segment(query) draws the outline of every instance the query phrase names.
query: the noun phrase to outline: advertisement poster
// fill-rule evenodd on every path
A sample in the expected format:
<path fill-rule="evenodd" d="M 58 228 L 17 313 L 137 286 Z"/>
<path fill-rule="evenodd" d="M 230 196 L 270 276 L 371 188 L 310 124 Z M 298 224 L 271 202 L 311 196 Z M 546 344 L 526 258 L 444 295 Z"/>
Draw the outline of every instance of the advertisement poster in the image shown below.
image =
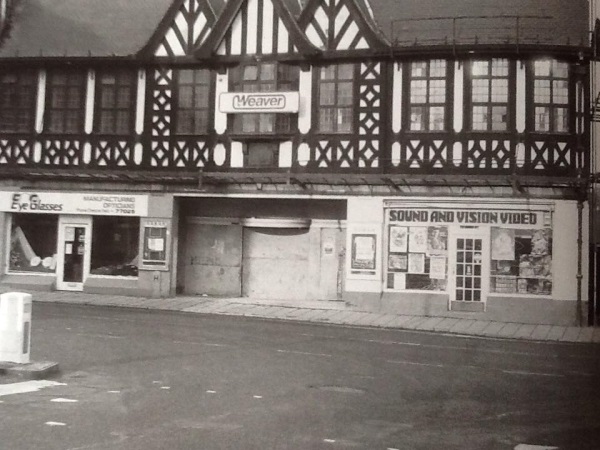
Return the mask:
<path fill-rule="evenodd" d="M 427 248 L 427 255 L 445 255 L 447 251 L 448 232 L 446 227 L 428 227 Z"/>
<path fill-rule="evenodd" d="M 425 253 L 410 253 L 408 256 L 408 272 L 414 274 L 421 274 L 425 273 Z"/>
<path fill-rule="evenodd" d="M 396 289 L 401 290 L 405 290 L 406 288 L 406 274 L 404 273 L 395 273 L 394 276 L 394 284 L 393 288 Z"/>
<path fill-rule="evenodd" d="M 409 238 L 409 251 L 412 253 L 426 253 L 427 249 L 427 227 L 410 227 Z"/>
<path fill-rule="evenodd" d="M 376 235 L 353 235 L 352 240 L 352 252 L 351 265 L 352 269 L 375 270 L 376 258 Z"/>
<path fill-rule="evenodd" d="M 492 245 L 491 260 L 515 260 L 515 235 L 514 230 L 510 229 L 492 228 L 491 233 Z"/>
<path fill-rule="evenodd" d="M 388 268 L 391 270 L 397 270 L 406 272 L 408 269 L 408 254 L 390 254 L 388 261 Z"/>
<path fill-rule="evenodd" d="M 438 279 L 442 280 L 446 279 L 446 256 L 430 256 L 430 279 Z"/>
<path fill-rule="evenodd" d="M 408 248 L 408 227 L 394 226 L 390 226 L 390 232 L 389 251 L 392 252 L 406 253 Z"/>

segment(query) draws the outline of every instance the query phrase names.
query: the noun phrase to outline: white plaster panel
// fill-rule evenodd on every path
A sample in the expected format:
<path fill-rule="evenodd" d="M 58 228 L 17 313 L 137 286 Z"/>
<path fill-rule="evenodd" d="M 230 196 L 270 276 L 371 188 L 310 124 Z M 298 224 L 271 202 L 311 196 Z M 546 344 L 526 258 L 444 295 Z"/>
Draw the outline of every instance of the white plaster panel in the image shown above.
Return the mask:
<path fill-rule="evenodd" d="M 292 159 L 293 147 L 291 141 L 285 141 L 280 144 L 279 149 L 279 167 L 288 168 L 292 166 Z"/>
<path fill-rule="evenodd" d="M 231 167 L 235 168 L 239 168 L 243 167 L 244 156 L 243 151 L 243 142 L 233 141 L 231 144 L 231 150 L 230 161 Z"/>
<path fill-rule="evenodd" d="M 352 222 L 383 223 L 383 199 L 378 197 L 362 198 L 349 198 L 347 201 L 347 219 L 348 223 Z"/>
<path fill-rule="evenodd" d="M 242 34 L 242 19 L 241 14 L 238 14 L 234 21 L 232 25 L 231 38 L 232 42 L 231 43 L 231 54 L 236 55 L 241 54 Z"/>
<path fill-rule="evenodd" d="M 398 63 L 394 63 L 393 74 L 393 83 L 392 106 L 392 128 L 393 132 L 397 133 L 401 131 L 402 125 L 402 80 L 403 74 L 402 69 L 402 65 Z"/>
<path fill-rule="evenodd" d="M 227 127 L 227 114 L 223 113 L 219 111 L 219 100 L 220 94 L 228 91 L 228 73 L 223 74 L 217 74 L 216 84 L 215 91 L 216 92 L 215 99 L 214 126 L 216 132 L 221 135 L 226 131 Z"/>
<path fill-rule="evenodd" d="M 311 112 L 312 90 L 312 67 L 306 71 L 300 71 L 299 78 L 299 89 L 300 99 L 298 119 L 298 128 L 301 134 L 306 134 L 310 131 L 311 123 Z"/>
<path fill-rule="evenodd" d="M 269 54 L 273 53 L 273 5 L 271 1 L 264 1 L 263 4 L 262 33 L 262 54 Z"/>
<path fill-rule="evenodd" d="M 95 81 L 95 71 L 90 69 L 87 76 L 86 103 L 85 117 L 84 124 L 84 131 L 88 134 L 92 132 L 93 128 L 94 113 Z"/>
<path fill-rule="evenodd" d="M 46 70 L 40 70 L 38 77 L 38 89 L 36 107 L 36 112 L 35 129 L 37 133 L 41 133 L 43 130 L 44 123 L 43 121 L 45 108 L 46 88 L 46 84 L 47 74 Z"/>
<path fill-rule="evenodd" d="M 288 32 L 281 19 L 278 19 L 278 36 L 277 40 L 278 44 L 278 48 L 277 49 L 278 53 L 287 53 L 289 45 L 289 36 Z"/>
<path fill-rule="evenodd" d="M 525 131 L 526 127 L 526 74 L 525 64 L 519 61 L 517 63 L 516 92 L 516 126 L 517 132 L 522 133 Z"/>
<path fill-rule="evenodd" d="M 463 96 L 464 90 L 464 66 L 462 62 L 456 60 L 455 65 L 454 92 L 453 119 L 454 132 L 461 132 L 463 128 L 463 124 L 464 100 Z"/>
<path fill-rule="evenodd" d="M 257 50 L 258 29 L 258 25 L 257 21 L 258 17 L 258 0 L 248 0 L 247 3 L 248 12 L 247 19 L 247 32 L 245 37 L 246 41 L 246 54 L 256 54 Z"/>
<path fill-rule="evenodd" d="M 137 93 L 136 116 L 136 124 L 135 128 L 138 135 L 142 133 L 144 128 L 145 105 L 146 87 L 146 78 L 144 69 L 140 69 L 138 72 L 137 83 Z"/>

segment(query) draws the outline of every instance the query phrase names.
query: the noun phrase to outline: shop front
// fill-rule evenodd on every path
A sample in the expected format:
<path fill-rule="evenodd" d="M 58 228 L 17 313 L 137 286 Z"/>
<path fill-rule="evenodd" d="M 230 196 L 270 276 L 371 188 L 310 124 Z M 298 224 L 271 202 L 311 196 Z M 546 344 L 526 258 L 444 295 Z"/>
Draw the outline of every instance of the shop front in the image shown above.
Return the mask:
<path fill-rule="evenodd" d="M 392 200 L 380 199 L 381 223 L 359 223 L 349 220 L 349 269 L 346 275 L 352 282 L 347 296 L 349 303 L 367 309 L 430 316 L 461 317 L 517 322 L 574 324 L 576 320 L 578 250 L 577 202 L 571 201 L 503 201 L 495 199 L 482 199 L 469 203 L 461 199 L 436 200 L 418 199 Z"/>
<path fill-rule="evenodd" d="M 153 247 L 164 246 L 165 242 L 142 238 L 141 227 L 147 232 L 148 196 L 127 194 L 103 193 L 5 191 L 0 193 L 0 208 L 4 233 L 3 283 L 59 290 L 84 291 L 88 285 L 130 287 L 134 292 L 138 282 L 140 267 L 146 258 L 140 258 L 140 251 L 149 241 Z"/>

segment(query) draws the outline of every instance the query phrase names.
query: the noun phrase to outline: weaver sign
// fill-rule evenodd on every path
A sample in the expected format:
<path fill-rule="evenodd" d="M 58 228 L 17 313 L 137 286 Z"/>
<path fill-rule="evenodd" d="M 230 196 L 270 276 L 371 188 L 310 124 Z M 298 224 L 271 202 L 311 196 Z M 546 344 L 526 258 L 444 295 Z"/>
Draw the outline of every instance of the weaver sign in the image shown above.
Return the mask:
<path fill-rule="evenodd" d="M 299 96 L 298 92 L 276 92 L 268 93 L 246 92 L 229 92 L 227 93 L 221 93 L 219 97 L 219 111 L 223 113 L 294 113 L 299 111 Z"/>

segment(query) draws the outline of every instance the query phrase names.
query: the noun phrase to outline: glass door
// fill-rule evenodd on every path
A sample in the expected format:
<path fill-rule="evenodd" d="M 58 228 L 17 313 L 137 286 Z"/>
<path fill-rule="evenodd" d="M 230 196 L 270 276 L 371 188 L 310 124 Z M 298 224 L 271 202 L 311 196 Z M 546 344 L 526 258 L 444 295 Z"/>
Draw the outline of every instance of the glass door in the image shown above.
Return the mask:
<path fill-rule="evenodd" d="M 91 219 L 85 219 L 75 220 L 61 217 L 59 225 L 59 236 L 57 270 L 57 290 L 70 290 L 79 291 L 83 290 L 83 285 L 89 271 L 91 232 Z"/>
<path fill-rule="evenodd" d="M 450 296 L 451 301 L 474 302 L 485 302 L 488 293 L 489 277 L 489 246 L 488 237 L 474 229 L 473 233 L 461 232 L 453 237 L 451 252 L 453 261 L 451 271 L 453 275 Z"/>

